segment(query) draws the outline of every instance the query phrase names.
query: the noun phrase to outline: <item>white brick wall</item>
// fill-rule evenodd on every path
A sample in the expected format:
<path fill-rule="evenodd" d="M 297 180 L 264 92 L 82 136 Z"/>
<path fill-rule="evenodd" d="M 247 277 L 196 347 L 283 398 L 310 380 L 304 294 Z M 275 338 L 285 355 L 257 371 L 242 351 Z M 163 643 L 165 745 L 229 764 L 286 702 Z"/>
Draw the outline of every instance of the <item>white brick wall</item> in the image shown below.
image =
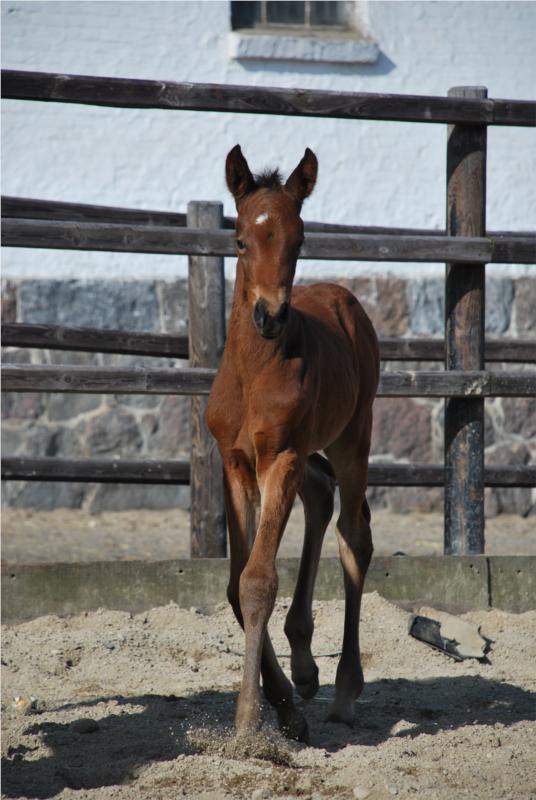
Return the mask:
<path fill-rule="evenodd" d="M 309 219 L 364 224 L 441 228 L 444 223 L 445 167 L 445 126 L 161 111 L 120 110 L 61 104 L 27 103 L 3 100 L 3 194 L 146 208 L 184 210 L 189 199 L 224 199 L 226 214 L 235 211 L 224 186 L 223 165 L 226 152 L 239 141 L 254 169 L 278 164 L 288 173 L 308 144 L 320 159 L 320 180 L 304 211 Z M 2 63 L 9 68 L 142 78 L 419 94 L 445 94 L 451 85 L 487 84 L 490 96 L 531 99 L 536 83 L 536 3 L 526 2 L 371 2 L 368 9 L 371 32 L 382 51 L 378 63 L 356 67 L 330 64 L 240 63 L 229 58 L 228 40 L 230 18 L 228 2 L 26 2 L 6 0 L 2 4 Z M 536 145 L 534 129 L 489 129 L 488 190 L 488 228 L 530 229 L 536 218 Z M 18 277 L 173 277 L 184 270 L 184 258 L 5 249 L 3 275 Z M 305 264 L 301 274 L 387 271 L 387 265 Z M 391 266 L 392 272 L 442 273 L 442 267 Z"/>

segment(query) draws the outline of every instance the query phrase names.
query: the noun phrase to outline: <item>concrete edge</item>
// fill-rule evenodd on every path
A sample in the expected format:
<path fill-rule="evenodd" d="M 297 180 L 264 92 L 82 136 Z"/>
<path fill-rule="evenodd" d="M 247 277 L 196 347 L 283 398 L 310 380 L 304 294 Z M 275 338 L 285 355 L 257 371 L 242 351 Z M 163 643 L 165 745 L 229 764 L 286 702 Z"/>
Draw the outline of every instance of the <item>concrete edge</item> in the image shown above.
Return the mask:
<path fill-rule="evenodd" d="M 161 561 L 123 561 L 88 563 L 2 564 L 2 621 L 11 624 L 50 614 L 67 615 L 93 611 L 101 607 L 138 613 L 153 607 L 173 602 L 184 607 L 194 606 L 208 611 L 225 600 L 229 563 L 227 559 L 183 560 Z M 456 612 L 494 607 L 517 613 L 536 608 L 536 556 L 470 556 L 424 557 L 375 557 L 368 572 L 365 591 L 377 591 L 388 600 L 409 607 L 426 604 Z M 343 584 L 340 563 L 336 558 L 321 559 L 315 593 L 315 599 L 343 599 Z M 292 596 L 298 570 L 299 558 L 278 560 L 279 597 Z"/>

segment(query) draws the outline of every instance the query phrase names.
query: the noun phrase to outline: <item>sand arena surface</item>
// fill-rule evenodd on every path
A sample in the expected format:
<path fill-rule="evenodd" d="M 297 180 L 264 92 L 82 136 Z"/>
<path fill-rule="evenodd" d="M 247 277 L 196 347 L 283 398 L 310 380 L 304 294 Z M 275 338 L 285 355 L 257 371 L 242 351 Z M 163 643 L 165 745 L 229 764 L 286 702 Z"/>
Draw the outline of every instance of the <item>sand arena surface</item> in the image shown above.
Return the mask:
<path fill-rule="evenodd" d="M 366 687 L 356 706 L 355 728 L 322 723 L 332 692 L 342 631 L 343 605 L 340 601 L 316 602 L 314 650 L 320 669 L 321 688 L 315 700 L 300 703 L 310 725 L 310 745 L 285 742 L 274 734 L 274 715 L 266 708 L 264 730 L 252 741 L 237 745 L 231 734 L 242 665 L 243 636 L 228 607 L 222 604 L 211 616 L 169 605 L 138 615 L 103 610 L 66 619 L 51 616 L 3 629 L 3 796 L 7 798 L 71 798 L 75 800 L 209 798 L 367 798 L 381 800 L 393 797 L 456 800 L 460 798 L 536 798 L 536 705 L 533 691 L 536 684 L 536 612 L 514 615 L 495 610 L 467 614 L 493 642 L 490 665 L 472 661 L 458 663 L 407 636 L 408 614 L 375 594 L 365 594 L 362 619 L 362 645 Z M 270 627 L 283 664 L 287 669 L 289 648 L 282 630 L 288 601 L 278 601 Z M 40 712 L 23 715 L 12 706 L 12 695 L 36 695 Z"/>

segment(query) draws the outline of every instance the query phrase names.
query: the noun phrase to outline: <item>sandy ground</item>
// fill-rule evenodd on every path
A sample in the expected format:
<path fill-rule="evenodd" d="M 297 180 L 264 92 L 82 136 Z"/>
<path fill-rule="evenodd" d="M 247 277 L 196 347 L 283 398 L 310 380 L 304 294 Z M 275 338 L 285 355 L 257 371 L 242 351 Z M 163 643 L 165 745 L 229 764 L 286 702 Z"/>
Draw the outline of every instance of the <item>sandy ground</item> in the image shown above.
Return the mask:
<path fill-rule="evenodd" d="M 231 735 L 242 666 L 243 636 L 226 604 L 210 615 L 169 605 L 137 616 L 104 610 L 66 619 L 50 616 L 2 629 L 3 798 L 137 799 L 148 800 L 243 798 L 357 799 L 388 800 L 392 797 L 444 800 L 497 798 L 536 799 L 536 686 L 536 611 L 514 616 L 497 610 L 467 614 L 493 642 L 489 665 L 473 661 L 458 663 L 407 636 L 408 614 L 374 593 L 364 596 L 362 642 L 366 687 L 357 703 L 354 729 L 322 722 L 333 690 L 342 630 L 343 606 L 339 601 L 316 602 L 314 651 L 320 668 L 321 688 L 315 700 L 300 704 L 310 724 L 310 746 L 282 741 L 275 732 L 272 709 L 266 708 L 264 730 L 246 747 L 237 748 Z M 187 557 L 190 526 L 186 512 L 120 512 L 92 516 L 76 511 L 33 512 L 21 509 L 3 510 L 3 560 L 28 562 Z M 438 514 L 395 515 L 377 511 L 374 517 L 376 553 L 440 554 L 442 547 L 442 517 Z M 503 516 L 487 521 L 487 551 L 491 553 L 535 553 L 536 545 L 535 521 Z M 271 624 L 275 648 L 287 668 L 289 648 L 282 631 L 288 601 L 279 600 Z M 296 507 L 281 547 L 281 555 L 299 555 L 303 522 L 301 509 Z M 37 696 L 37 711 L 24 715 L 13 703 L 13 696 Z M 323 555 L 336 554 L 335 536 L 328 532 Z"/>
<path fill-rule="evenodd" d="M 4 508 L 2 512 L 2 560 L 18 563 L 62 561 L 92 561 L 126 559 L 170 559 L 189 557 L 189 514 L 183 510 L 106 512 L 94 516 L 82 511 L 60 509 L 50 512 L 34 511 L 30 509 Z M 375 551 L 376 555 L 391 555 L 397 551 L 410 555 L 441 555 L 443 548 L 443 516 L 439 513 L 423 513 L 395 514 L 382 510 L 374 511 L 372 520 Z M 536 519 L 503 514 L 486 521 L 486 553 L 498 555 L 520 555 L 536 553 Z M 280 547 L 280 556 L 296 556 L 300 555 L 303 536 L 303 510 L 298 503 L 294 508 Z M 338 553 L 333 521 L 325 539 L 323 555 L 330 556 Z"/>
<path fill-rule="evenodd" d="M 364 597 L 362 645 L 366 687 L 357 704 L 355 728 L 322 723 L 333 687 L 342 627 L 342 602 L 316 602 L 314 651 L 317 655 L 322 685 L 316 699 L 301 704 L 310 726 L 310 745 L 286 743 L 273 734 L 273 716 L 266 709 L 264 730 L 245 749 L 236 747 L 230 735 L 241 673 L 243 644 L 242 633 L 225 605 L 209 616 L 170 605 L 137 616 L 103 610 L 66 619 L 51 616 L 3 629 L 3 798 L 139 799 L 155 800 L 241 798 L 298 798 L 308 800 L 327 798 L 386 800 L 392 797 L 455 800 L 459 798 L 536 798 L 536 705 L 533 691 L 536 684 L 536 611 L 514 616 L 497 610 L 467 614 L 493 642 L 489 665 L 473 661 L 456 662 L 407 635 L 408 614 L 373 593 Z M 281 629 L 288 601 L 279 600 L 271 624 L 276 649 L 286 667 L 289 649 Z M 23 716 L 12 704 L 13 695 L 36 695 L 40 712 Z"/>

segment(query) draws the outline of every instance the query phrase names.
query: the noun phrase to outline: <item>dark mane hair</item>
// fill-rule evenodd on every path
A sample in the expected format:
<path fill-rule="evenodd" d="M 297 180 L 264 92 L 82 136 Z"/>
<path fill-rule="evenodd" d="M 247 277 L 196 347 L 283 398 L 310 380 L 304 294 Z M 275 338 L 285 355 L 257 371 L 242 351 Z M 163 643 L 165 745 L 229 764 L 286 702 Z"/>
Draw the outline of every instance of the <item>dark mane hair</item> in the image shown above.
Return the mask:
<path fill-rule="evenodd" d="M 273 170 L 266 170 L 261 173 L 254 176 L 256 188 L 260 189 L 262 188 L 272 190 L 276 190 L 282 188 L 282 176 L 278 169 Z"/>

